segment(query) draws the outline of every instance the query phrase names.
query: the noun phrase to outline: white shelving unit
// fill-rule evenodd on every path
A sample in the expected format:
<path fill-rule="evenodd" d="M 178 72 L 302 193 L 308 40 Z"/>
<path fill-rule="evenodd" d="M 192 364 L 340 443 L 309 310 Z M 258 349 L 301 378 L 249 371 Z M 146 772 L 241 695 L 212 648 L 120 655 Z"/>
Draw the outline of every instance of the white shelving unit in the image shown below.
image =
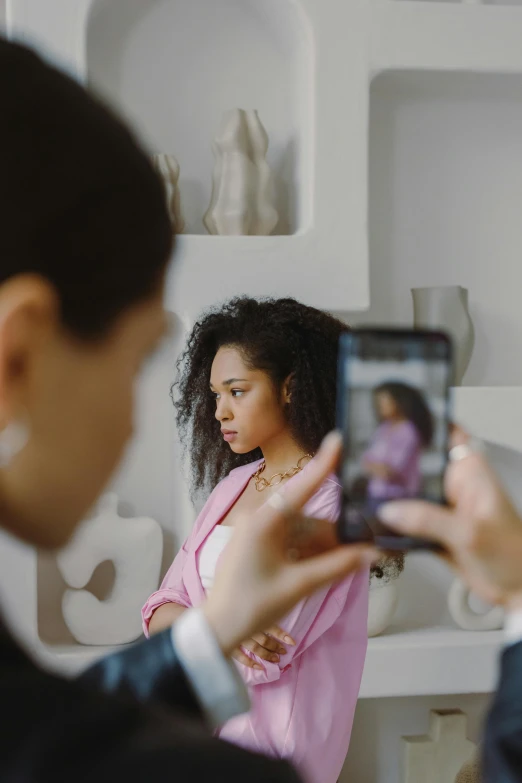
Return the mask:
<path fill-rule="evenodd" d="M 446 627 L 403 629 L 370 640 L 360 694 L 361 698 L 405 697 L 410 696 L 481 693 L 491 693 L 495 688 L 498 664 L 498 655 L 503 643 L 503 632 L 472 632 Z"/>
<path fill-rule="evenodd" d="M 201 131 L 200 103 L 213 105 L 213 113 L 205 116 L 205 149 L 192 150 L 194 166 L 202 155 L 207 156 L 221 111 L 241 105 L 245 99 L 245 73 L 241 70 L 241 60 L 250 63 L 252 37 L 262 25 L 272 30 L 272 39 L 292 30 L 293 39 L 266 42 L 266 60 L 252 68 L 256 87 L 250 100 L 266 105 L 267 117 L 276 99 L 284 107 L 293 101 L 293 94 L 284 97 L 282 104 L 278 92 L 281 87 L 281 72 L 272 64 L 277 46 L 289 57 L 295 52 L 291 81 L 302 102 L 285 125 L 287 137 L 278 144 L 288 147 L 288 167 L 295 157 L 299 161 L 290 185 L 295 191 L 293 202 L 303 205 L 292 236 L 218 238 L 190 234 L 179 239 L 174 270 L 167 290 L 168 309 L 192 321 L 205 306 L 246 291 L 254 295 L 291 295 L 323 309 L 363 309 L 369 305 L 366 180 L 367 143 L 368 144 L 367 6 L 352 6 L 342 0 L 199 0 L 188 4 L 185 0 L 170 0 L 169 3 L 152 2 L 140 7 L 133 17 L 125 0 L 7 0 L 7 26 L 12 35 L 34 42 L 88 83 L 93 71 L 101 88 L 98 63 L 103 60 L 105 74 L 117 74 L 108 86 L 115 104 L 155 141 L 165 137 L 160 127 L 148 127 L 149 107 L 152 100 L 162 108 L 163 125 L 173 124 L 172 115 L 183 115 L 183 126 L 190 126 L 193 114 L 197 123 L 192 134 L 195 140 Z M 183 45 L 184 32 L 198 19 L 210 19 L 201 37 L 203 51 L 212 51 L 211 62 L 200 58 L 201 74 L 186 74 L 186 57 L 193 56 L 194 47 Z M 147 55 L 163 32 L 162 25 L 167 5 L 174 25 L 163 75 L 153 71 L 155 59 Z M 195 180 L 186 184 L 185 188 L 210 187 L 211 157 L 204 183 L 194 167 Z M 100 40 L 118 12 L 123 20 L 119 34 Z M 181 197 L 183 202 L 183 177 L 194 178 L 181 159 Z M 215 74 L 222 74 L 221 95 L 216 93 Z M 342 100 L 334 87 L 342 79 Z M 266 71 L 266 77 L 259 87 L 259 71 Z M 172 80 L 178 78 L 176 94 L 172 94 Z M 146 101 L 139 89 L 146 82 Z M 234 45 L 226 44 L 235 32 Z M 176 153 L 176 138 L 169 152 Z M 229 86 L 235 72 L 234 89 Z"/>

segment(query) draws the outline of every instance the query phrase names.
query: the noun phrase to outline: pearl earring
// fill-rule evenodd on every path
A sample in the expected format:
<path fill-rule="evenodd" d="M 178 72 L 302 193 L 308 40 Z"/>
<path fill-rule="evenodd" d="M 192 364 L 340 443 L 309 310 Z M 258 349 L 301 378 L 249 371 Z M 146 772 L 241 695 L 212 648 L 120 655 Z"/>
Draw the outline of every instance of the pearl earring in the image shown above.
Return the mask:
<path fill-rule="evenodd" d="M 18 419 L 11 422 L 0 432 L 0 467 L 6 467 L 23 449 L 28 443 L 30 434 L 28 424 L 26 421 Z"/>

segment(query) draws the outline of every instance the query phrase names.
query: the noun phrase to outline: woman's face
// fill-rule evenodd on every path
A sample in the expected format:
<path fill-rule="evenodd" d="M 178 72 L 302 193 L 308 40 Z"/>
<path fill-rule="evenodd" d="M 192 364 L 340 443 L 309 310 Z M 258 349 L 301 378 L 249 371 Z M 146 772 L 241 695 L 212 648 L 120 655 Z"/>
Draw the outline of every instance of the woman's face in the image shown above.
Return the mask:
<path fill-rule="evenodd" d="M 264 445 L 288 431 L 288 427 L 284 413 L 284 408 L 288 400 L 286 388 L 278 395 L 270 378 L 265 371 L 250 369 L 245 363 L 239 351 L 231 346 L 223 346 L 218 351 L 214 359 L 211 370 L 210 389 L 216 400 L 216 419 L 220 422 L 222 435 L 233 451 L 241 455 Z"/>
<path fill-rule="evenodd" d="M 32 338 L 34 344 L 23 385 L 13 395 L 12 411 L 17 408 L 27 414 L 30 436 L 27 445 L 0 474 L 0 503 L 4 504 L 3 524 L 19 536 L 42 547 L 56 548 L 66 543 L 77 524 L 92 506 L 112 474 L 133 431 L 134 385 L 142 365 L 165 333 L 166 323 L 161 291 L 155 297 L 126 311 L 115 324 L 108 335 L 95 342 L 79 341 L 60 326 L 41 321 L 39 336 Z M 0 418 L 8 419 L 0 394 Z M 0 327 L 0 345 L 4 333 Z"/>
<path fill-rule="evenodd" d="M 393 397 L 387 392 L 382 391 L 376 394 L 376 404 L 378 415 L 381 420 L 387 420 L 395 418 L 398 414 L 398 407 Z"/>

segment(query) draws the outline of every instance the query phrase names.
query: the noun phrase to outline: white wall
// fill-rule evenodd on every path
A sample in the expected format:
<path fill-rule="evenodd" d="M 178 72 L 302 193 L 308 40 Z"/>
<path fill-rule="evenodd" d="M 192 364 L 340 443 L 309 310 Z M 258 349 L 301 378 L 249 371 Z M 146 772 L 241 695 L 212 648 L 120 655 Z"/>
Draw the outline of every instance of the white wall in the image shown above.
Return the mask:
<path fill-rule="evenodd" d="M 111 101 L 130 117 L 155 151 L 172 153 L 181 165 L 180 184 L 187 233 L 205 234 L 202 218 L 209 205 L 213 164 L 211 144 L 219 129 L 223 110 L 234 108 L 257 108 L 270 136 L 269 161 L 278 177 L 279 207 L 285 218 L 275 233 L 292 233 L 310 219 L 299 199 L 302 184 L 312 176 L 305 150 L 311 130 L 307 121 L 311 98 L 311 86 L 307 78 L 307 61 L 312 55 L 298 14 L 290 4 L 267 0 L 257 4 L 238 0 L 198 0 L 155 1 L 145 4 L 140 0 L 106 0 L 93 4 L 87 38 L 88 79 L 91 83 L 110 97 Z"/>

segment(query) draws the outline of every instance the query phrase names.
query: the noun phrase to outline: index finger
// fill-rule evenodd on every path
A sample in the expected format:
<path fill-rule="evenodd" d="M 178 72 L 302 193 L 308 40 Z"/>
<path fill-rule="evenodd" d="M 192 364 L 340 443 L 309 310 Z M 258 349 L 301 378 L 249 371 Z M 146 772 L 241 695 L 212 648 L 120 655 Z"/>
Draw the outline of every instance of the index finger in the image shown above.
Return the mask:
<path fill-rule="evenodd" d="M 333 431 L 325 437 L 317 454 L 314 458 L 306 467 L 306 471 L 294 482 L 289 484 L 284 493 L 284 506 L 297 513 L 317 491 L 332 472 L 336 470 L 341 453 L 342 439 L 340 432 Z M 258 514 L 265 522 L 276 521 L 283 512 L 279 512 L 271 505 L 266 505 Z"/>
<path fill-rule="evenodd" d="M 296 642 L 293 638 L 277 625 L 272 625 L 266 632 L 266 633 L 282 642 L 295 646 Z"/>
<path fill-rule="evenodd" d="M 390 502 L 385 504 L 379 508 L 378 513 L 379 519 L 394 530 L 404 535 L 429 539 L 438 543 L 445 547 L 450 549 L 458 527 L 455 513 L 443 507 L 424 501 L 407 500 Z"/>

